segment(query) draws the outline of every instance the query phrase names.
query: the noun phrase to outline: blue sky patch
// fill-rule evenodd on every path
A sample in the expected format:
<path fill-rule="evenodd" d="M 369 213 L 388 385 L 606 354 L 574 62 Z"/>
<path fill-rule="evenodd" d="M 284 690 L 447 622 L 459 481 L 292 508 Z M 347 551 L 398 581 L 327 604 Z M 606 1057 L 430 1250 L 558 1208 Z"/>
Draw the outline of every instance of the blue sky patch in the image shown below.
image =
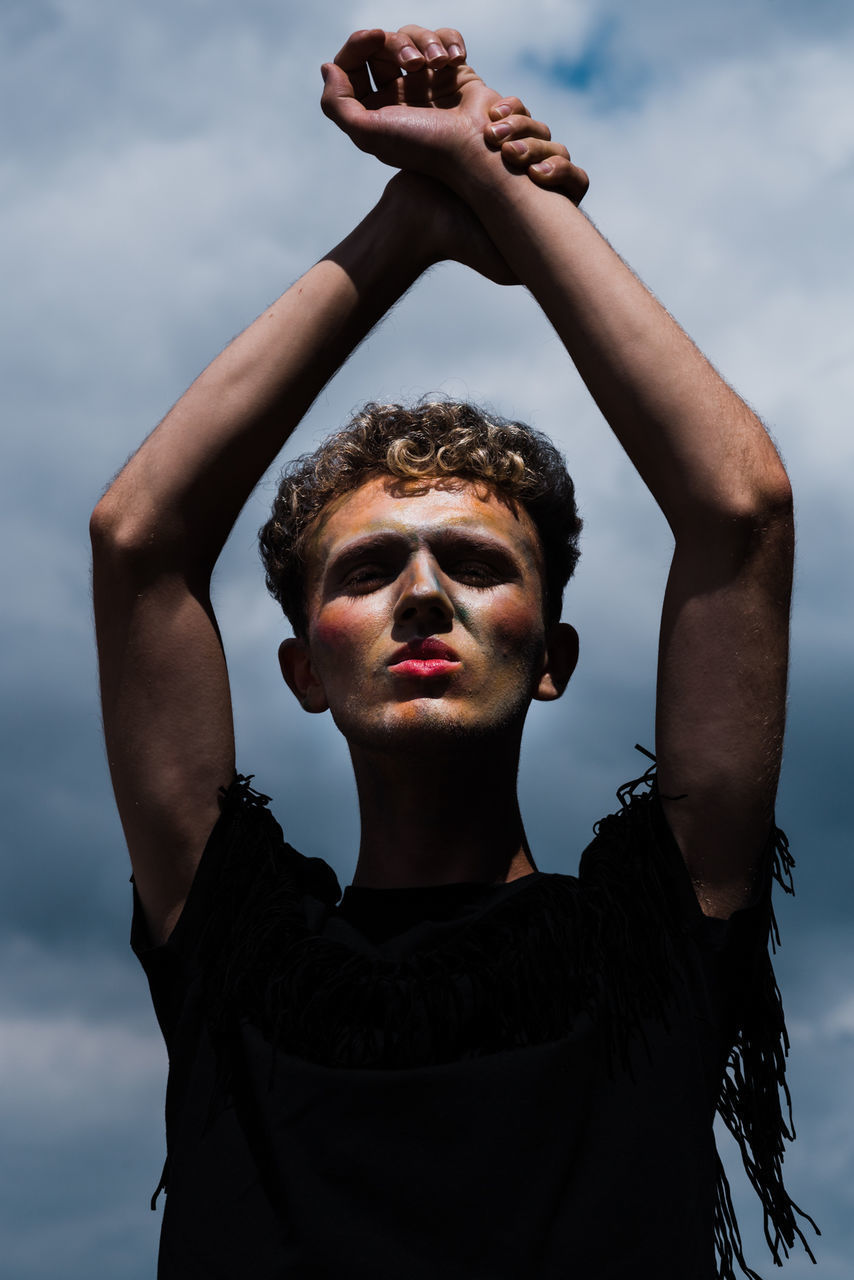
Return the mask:
<path fill-rule="evenodd" d="M 589 96 L 599 111 L 619 110 L 637 105 L 650 79 L 649 71 L 637 61 L 629 63 L 618 46 L 617 36 L 619 25 L 616 19 L 609 17 L 596 23 L 579 49 L 562 51 L 550 58 L 531 53 L 526 59 L 526 63 L 558 85 L 573 92 Z"/>

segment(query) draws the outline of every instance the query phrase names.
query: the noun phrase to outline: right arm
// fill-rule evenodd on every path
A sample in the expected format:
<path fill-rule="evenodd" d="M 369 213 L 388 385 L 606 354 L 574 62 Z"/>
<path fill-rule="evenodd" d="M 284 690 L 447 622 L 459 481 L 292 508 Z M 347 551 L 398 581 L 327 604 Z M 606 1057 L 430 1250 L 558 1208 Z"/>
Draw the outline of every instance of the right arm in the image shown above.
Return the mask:
<path fill-rule="evenodd" d="M 138 890 L 153 941 L 164 940 L 177 920 L 206 840 L 219 815 L 218 790 L 231 782 L 236 762 L 226 663 L 209 595 L 213 566 L 241 508 L 321 389 L 360 341 L 430 263 L 417 257 L 418 241 L 406 219 L 400 186 L 393 183 L 377 207 L 333 253 L 315 265 L 210 364 L 125 466 L 95 508 L 91 520 L 95 614 L 104 728 L 109 766 Z"/>

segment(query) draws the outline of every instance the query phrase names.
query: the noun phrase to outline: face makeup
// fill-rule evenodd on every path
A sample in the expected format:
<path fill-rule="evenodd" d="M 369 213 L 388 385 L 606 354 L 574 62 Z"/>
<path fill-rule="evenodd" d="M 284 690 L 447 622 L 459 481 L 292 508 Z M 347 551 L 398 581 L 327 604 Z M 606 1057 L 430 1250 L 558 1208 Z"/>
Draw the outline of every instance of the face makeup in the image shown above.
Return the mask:
<path fill-rule="evenodd" d="M 400 743 L 461 732 L 491 732 L 520 727 L 542 671 L 546 641 L 542 603 L 542 552 L 535 527 L 523 508 L 511 506 L 486 486 L 446 481 L 408 486 L 378 476 L 330 505 L 311 537 L 308 550 L 308 644 L 312 670 L 339 728 L 352 743 Z"/>

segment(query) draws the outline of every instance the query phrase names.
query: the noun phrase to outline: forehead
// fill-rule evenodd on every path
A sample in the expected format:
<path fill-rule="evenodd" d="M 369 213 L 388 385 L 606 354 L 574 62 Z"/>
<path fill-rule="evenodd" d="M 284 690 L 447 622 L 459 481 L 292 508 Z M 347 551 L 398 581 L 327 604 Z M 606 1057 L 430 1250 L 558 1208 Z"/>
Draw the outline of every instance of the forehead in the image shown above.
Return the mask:
<path fill-rule="evenodd" d="M 398 534 L 414 547 L 458 533 L 463 537 L 467 533 L 501 543 L 533 571 L 542 568 L 542 550 L 536 526 L 522 504 L 510 502 L 485 482 L 475 483 L 457 478 L 404 482 L 388 475 L 372 478 L 328 505 L 319 516 L 308 538 L 307 559 L 310 571 L 319 572 L 355 541 L 385 534 Z"/>

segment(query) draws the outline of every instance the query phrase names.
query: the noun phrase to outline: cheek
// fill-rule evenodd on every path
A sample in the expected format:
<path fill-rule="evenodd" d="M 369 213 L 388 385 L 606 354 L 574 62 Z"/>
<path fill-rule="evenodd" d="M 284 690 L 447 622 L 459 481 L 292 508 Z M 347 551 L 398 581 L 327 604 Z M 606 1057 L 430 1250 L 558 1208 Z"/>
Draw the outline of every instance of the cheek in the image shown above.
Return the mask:
<path fill-rule="evenodd" d="M 352 681 L 360 658 L 363 662 L 376 629 L 371 610 L 355 609 L 352 602 L 340 600 L 326 605 L 315 618 L 310 628 L 309 641 L 313 663 L 322 679 L 346 673 Z"/>
<path fill-rule="evenodd" d="M 544 647 L 544 638 L 541 615 L 538 606 L 526 599 L 511 597 L 497 603 L 491 620 L 495 645 L 503 657 L 515 664 L 520 661 L 527 662 Z"/>
<path fill-rule="evenodd" d="M 327 610 L 315 623 L 310 632 L 310 646 L 313 657 L 324 665 L 346 660 L 352 651 L 354 644 L 353 628 L 347 626 L 344 619 L 337 610 Z"/>

